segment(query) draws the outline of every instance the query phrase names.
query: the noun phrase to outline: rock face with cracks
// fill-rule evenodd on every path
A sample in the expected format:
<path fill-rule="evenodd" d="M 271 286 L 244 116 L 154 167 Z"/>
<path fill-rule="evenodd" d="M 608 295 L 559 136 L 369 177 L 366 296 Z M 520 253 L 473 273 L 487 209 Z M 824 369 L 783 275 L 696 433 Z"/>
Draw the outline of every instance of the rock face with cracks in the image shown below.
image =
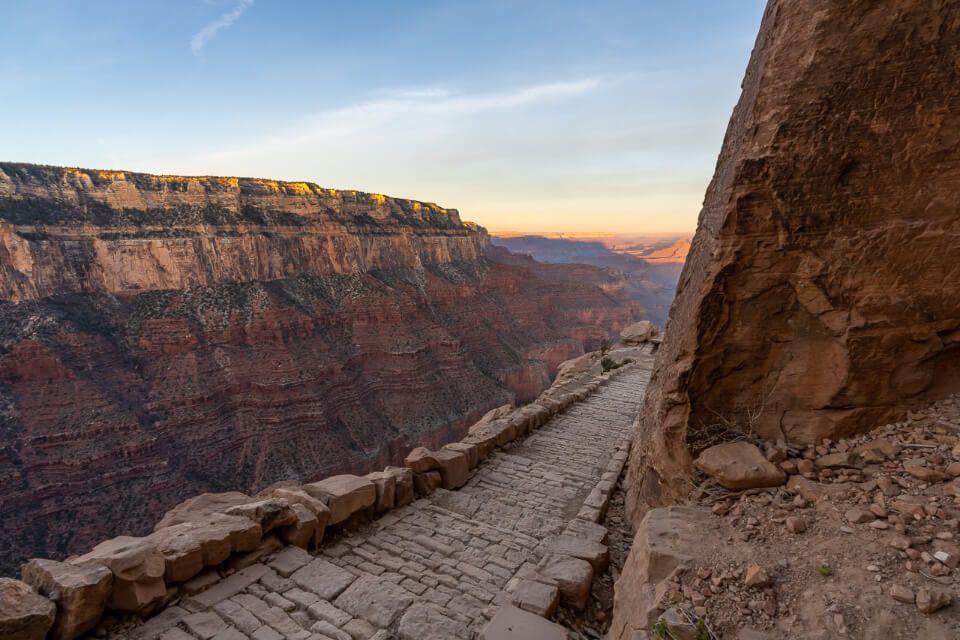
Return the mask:
<path fill-rule="evenodd" d="M 692 463 L 686 440 L 691 431 L 732 423 L 766 438 L 808 442 L 860 432 L 960 389 L 960 222 L 956 195 L 960 181 L 960 43 L 960 5 L 942 0 L 909 0 L 891 5 L 866 0 L 793 2 L 770 0 L 743 84 L 743 93 L 731 119 L 672 309 L 633 449 L 629 509 L 639 519 L 646 505 L 663 504 L 681 492 Z"/>

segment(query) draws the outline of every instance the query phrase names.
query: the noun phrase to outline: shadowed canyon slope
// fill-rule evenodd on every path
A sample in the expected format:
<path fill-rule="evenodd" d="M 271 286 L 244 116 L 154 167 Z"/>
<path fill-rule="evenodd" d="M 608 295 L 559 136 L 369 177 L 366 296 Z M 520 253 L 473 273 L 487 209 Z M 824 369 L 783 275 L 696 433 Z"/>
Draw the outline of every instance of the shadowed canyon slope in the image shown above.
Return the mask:
<path fill-rule="evenodd" d="M 230 178 L 184 178 L 0 163 L 0 569 L 9 574 L 28 555 L 57 556 L 85 549 L 112 534 L 141 532 L 180 499 L 209 490 L 256 490 L 281 479 L 320 477 L 339 470 L 365 470 L 391 462 L 415 444 L 433 446 L 456 438 L 468 424 L 494 406 L 531 399 L 545 387 L 559 362 L 583 353 L 642 314 L 627 297 L 582 282 L 540 279 L 532 268 L 488 261 L 486 231 L 435 205 L 321 188 L 311 184 Z"/>
<path fill-rule="evenodd" d="M 960 6 L 953 2 L 912 0 L 898 3 L 812 1 L 801 3 L 770 1 L 705 202 L 691 252 L 684 269 L 633 450 L 631 505 L 655 504 L 680 491 L 690 467 L 685 437 L 713 424 L 736 424 L 764 437 L 803 442 L 842 437 L 897 419 L 904 411 L 960 390 L 960 215 L 957 198 L 960 181 Z"/>

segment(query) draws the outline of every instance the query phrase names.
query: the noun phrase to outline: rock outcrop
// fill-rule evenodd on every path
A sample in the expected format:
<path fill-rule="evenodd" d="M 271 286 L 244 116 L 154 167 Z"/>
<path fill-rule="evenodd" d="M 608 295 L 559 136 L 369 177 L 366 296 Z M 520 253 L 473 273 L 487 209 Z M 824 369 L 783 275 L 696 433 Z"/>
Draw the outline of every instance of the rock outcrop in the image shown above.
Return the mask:
<path fill-rule="evenodd" d="M 27 584 L 7 578 L 0 578 L 0 636 L 6 640 L 43 640 L 53 624 L 56 611 L 55 605 L 49 600 L 35 593 Z"/>
<path fill-rule="evenodd" d="M 461 220 L 456 210 L 372 194 L 325 189 L 312 184 L 236 178 L 188 178 L 0 163 L 0 570 L 10 574 L 29 556 L 60 557 L 89 550 L 98 541 L 119 533 L 142 535 L 174 504 L 194 494 L 240 490 L 251 494 L 285 478 L 312 479 L 397 464 L 412 445 L 435 447 L 465 435 L 467 426 L 493 407 L 532 400 L 549 385 L 557 365 L 610 337 L 641 315 L 634 302 L 589 283 L 541 279 L 531 269 L 487 260 L 485 230 Z M 310 525 L 300 518 L 283 535 L 309 537 Z"/>
<path fill-rule="evenodd" d="M 629 505 L 638 519 L 646 506 L 664 503 L 684 491 L 692 460 L 686 444 L 689 434 L 711 428 L 731 428 L 768 438 L 804 443 L 850 435 L 896 418 L 905 411 L 960 390 L 960 218 L 956 196 L 960 170 L 960 5 L 942 0 L 910 0 L 892 5 L 865 0 L 793 2 L 770 0 L 744 81 L 742 96 L 732 117 L 672 310 L 633 448 Z"/>
<path fill-rule="evenodd" d="M 720 485 L 729 490 L 742 490 L 778 486 L 787 481 L 784 472 L 765 458 L 757 447 L 749 443 L 740 441 L 716 445 L 703 451 L 694 464 L 700 470 L 715 478 Z"/>
<path fill-rule="evenodd" d="M 659 330 L 656 325 L 649 321 L 640 321 L 629 326 L 622 330 L 620 336 L 623 343 L 627 345 L 640 345 L 658 338 Z"/>

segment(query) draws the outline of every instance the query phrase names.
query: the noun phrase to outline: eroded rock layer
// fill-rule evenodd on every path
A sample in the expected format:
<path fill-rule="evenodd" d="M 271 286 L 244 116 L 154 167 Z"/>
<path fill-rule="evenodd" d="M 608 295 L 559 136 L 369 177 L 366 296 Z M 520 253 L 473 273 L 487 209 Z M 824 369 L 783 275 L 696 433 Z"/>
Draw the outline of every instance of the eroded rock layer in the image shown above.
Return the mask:
<path fill-rule="evenodd" d="M 899 3 L 770 0 L 700 218 L 696 237 L 682 276 L 633 451 L 631 506 L 663 502 L 662 493 L 679 493 L 690 467 L 686 435 L 717 424 L 801 443 L 848 435 L 894 419 L 901 411 L 960 390 L 960 74 L 960 4 L 943 0 L 909 0 Z"/>
<path fill-rule="evenodd" d="M 85 550 L 111 534 L 140 534 L 178 500 L 207 491 L 256 490 L 284 478 L 306 479 L 393 463 L 414 445 L 435 446 L 460 437 L 470 423 L 494 406 L 531 399 L 548 386 L 557 364 L 597 345 L 639 315 L 635 305 L 591 285 L 540 280 L 531 271 L 485 260 L 486 233 L 447 208 L 375 195 L 327 190 L 311 184 L 228 178 L 188 178 L 0 164 L 0 573 L 13 573 L 29 555 L 56 557 Z"/>

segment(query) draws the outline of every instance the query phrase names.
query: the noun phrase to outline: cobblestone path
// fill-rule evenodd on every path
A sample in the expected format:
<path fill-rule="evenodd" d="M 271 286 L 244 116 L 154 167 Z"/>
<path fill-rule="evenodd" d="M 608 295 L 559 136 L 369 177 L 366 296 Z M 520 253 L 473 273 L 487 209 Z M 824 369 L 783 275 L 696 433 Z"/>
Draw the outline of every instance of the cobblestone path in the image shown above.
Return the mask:
<path fill-rule="evenodd" d="M 651 368 L 652 356 L 647 357 L 507 450 L 494 453 L 476 469 L 467 485 L 456 491 L 441 491 L 391 512 L 358 531 L 324 546 L 314 555 L 290 546 L 261 563 L 248 567 L 169 608 L 124 636 L 141 640 L 372 640 L 444 640 L 469 637 L 481 629 L 510 596 L 504 591 L 511 579 L 532 571 L 543 552 L 543 541 L 558 534 L 575 533 L 585 522 L 576 517 L 598 485 L 617 481 L 608 470 L 612 460 L 622 465 Z"/>

